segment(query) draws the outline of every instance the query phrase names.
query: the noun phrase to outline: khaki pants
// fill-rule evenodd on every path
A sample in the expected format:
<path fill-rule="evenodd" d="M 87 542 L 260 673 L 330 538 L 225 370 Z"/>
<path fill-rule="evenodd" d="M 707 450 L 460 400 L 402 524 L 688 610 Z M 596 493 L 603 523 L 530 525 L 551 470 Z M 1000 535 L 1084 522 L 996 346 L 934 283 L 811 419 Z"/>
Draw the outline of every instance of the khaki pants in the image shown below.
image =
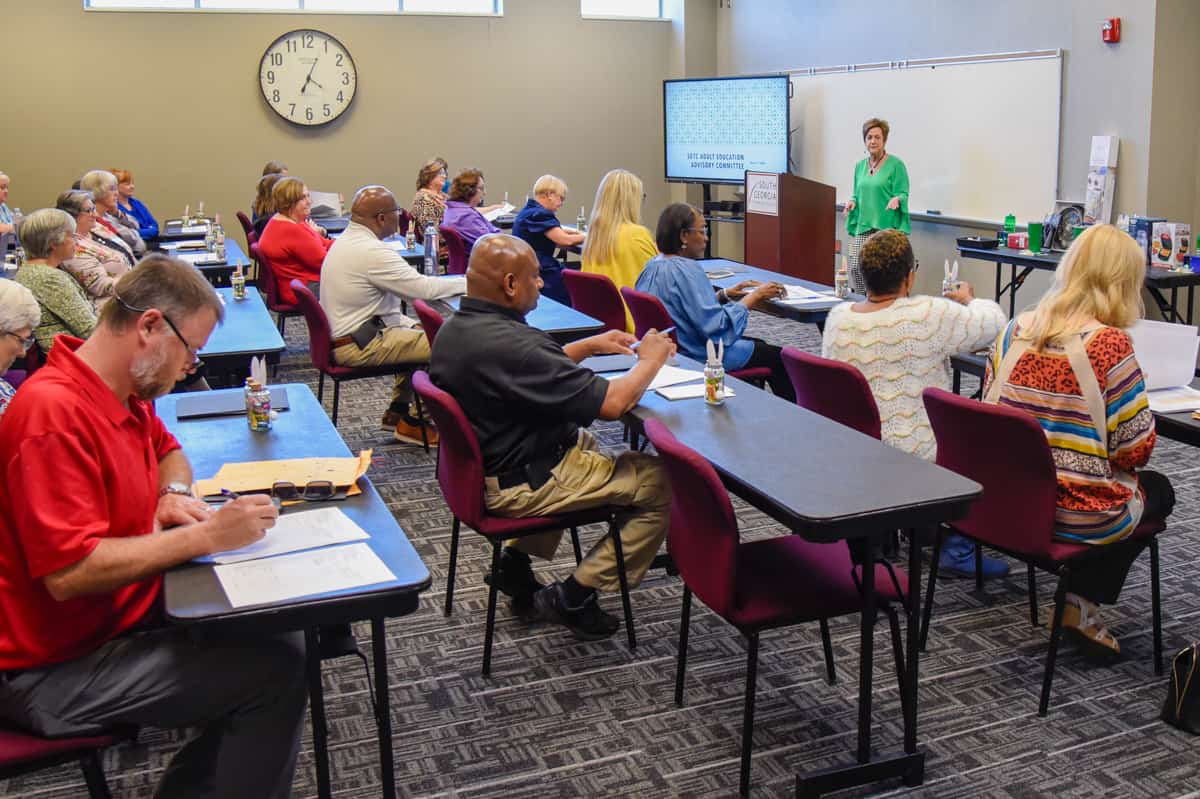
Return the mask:
<path fill-rule="evenodd" d="M 594 436 L 582 429 L 578 445 L 567 451 L 547 482 L 535 490 L 524 484 L 501 490 L 495 478 L 485 478 L 485 504 L 496 515 L 516 518 L 556 514 L 612 505 L 620 508 L 615 517 L 622 543 L 629 586 L 637 586 L 651 564 L 667 532 L 671 497 L 668 476 L 656 457 L 634 452 L 623 452 L 614 457 L 599 451 Z M 606 591 L 618 591 L 620 586 L 614 547 L 610 537 L 605 535 L 588 553 L 575 572 L 575 580 L 584 586 Z M 549 560 L 554 556 L 562 535 L 562 530 L 514 539 L 506 543 L 530 555 Z"/>
<path fill-rule="evenodd" d="M 402 364 L 427 364 L 430 358 L 430 347 L 424 332 L 419 328 L 387 327 L 366 348 L 360 349 L 356 343 L 349 343 L 334 349 L 333 356 L 337 364 L 351 367 Z M 401 374 L 396 376 L 389 410 L 405 413 L 412 399 L 412 393 L 408 374 Z"/>

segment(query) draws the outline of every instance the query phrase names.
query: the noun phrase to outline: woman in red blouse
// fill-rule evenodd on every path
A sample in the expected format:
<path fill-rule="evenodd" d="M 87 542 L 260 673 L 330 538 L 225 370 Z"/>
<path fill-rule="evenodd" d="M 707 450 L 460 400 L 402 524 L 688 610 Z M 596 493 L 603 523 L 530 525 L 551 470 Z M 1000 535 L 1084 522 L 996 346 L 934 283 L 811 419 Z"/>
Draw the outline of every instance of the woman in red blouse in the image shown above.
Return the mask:
<path fill-rule="evenodd" d="M 262 255 L 269 260 L 277 282 L 277 295 L 282 302 L 294 304 L 297 300 L 290 286 L 291 279 L 298 279 L 307 284 L 319 282 L 321 267 L 326 253 L 333 242 L 309 217 L 311 202 L 308 188 L 299 177 L 284 177 L 277 182 L 271 193 L 276 212 L 263 230 L 259 245 Z"/>

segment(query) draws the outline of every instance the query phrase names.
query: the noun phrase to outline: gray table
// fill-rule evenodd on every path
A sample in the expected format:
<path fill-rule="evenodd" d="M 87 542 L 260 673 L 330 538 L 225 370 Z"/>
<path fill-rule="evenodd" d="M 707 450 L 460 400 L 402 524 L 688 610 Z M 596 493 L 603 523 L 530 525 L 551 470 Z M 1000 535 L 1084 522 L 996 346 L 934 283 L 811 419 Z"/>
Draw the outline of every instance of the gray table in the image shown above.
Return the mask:
<path fill-rule="evenodd" d="M 538 305 L 526 317 L 526 321 L 531 327 L 544 331 L 561 344 L 567 343 L 602 332 L 603 324 L 598 320 L 543 295 L 539 297 Z M 456 311 L 461 297 L 453 297 L 439 302 L 450 309 Z"/>
<path fill-rule="evenodd" d="M 897 528 L 921 529 L 964 517 L 982 489 L 981 485 L 733 378 L 726 378 L 737 394 L 722 406 L 710 407 L 701 399 L 671 401 L 649 391 L 626 417 L 635 433 L 651 418 L 660 420 L 679 440 L 711 463 L 728 489 L 806 539 L 817 542 L 860 541 L 868 543 Z M 924 755 L 916 747 L 919 592 L 921 565 L 918 535 L 911 535 L 909 556 L 910 584 L 905 681 L 906 706 L 904 754 L 873 760 L 871 754 L 871 692 L 875 611 L 873 546 L 861 546 L 864 606 L 860 631 L 860 672 L 857 764 L 797 777 L 797 796 L 815 795 L 898 776 L 911 786 L 923 781 Z M 680 356 L 680 367 L 701 370 L 702 364 Z M 603 370 L 602 361 L 587 359 L 583 365 Z"/>
<path fill-rule="evenodd" d="M 719 288 L 730 288 L 745 280 L 753 280 L 803 286 L 817 292 L 829 292 L 829 303 L 799 306 L 772 300 L 758 307 L 761 311 L 798 322 L 815 324 L 823 332 L 824 324 L 830 309 L 844 301 L 859 301 L 865 299 L 862 295 L 852 294 L 844 300 L 834 296 L 832 287 L 792 276 L 777 273 L 728 259 L 707 259 L 698 261 L 707 273 L 725 269 L 735 273 L 730 277 L 711 279 L 712 284 Z"/>
<path fill-rule="evenodd" d="M 1034 269 L 1054 271 L 1057 267 L 1063 254 L 1059 252 L 1033 253 L 1001 247 L 990 249 L 958 246 L 960 257 L 986 261 L 996 263 L 995 298 L 998 303 L 1006 292 L 1009 296 L 1009 318 L 1015 316 L 1015 293 Z M 1195 286 L 1200 283 L 1200 274 L 1147 267 L 1144 286 L 1155 302 L 1164 320 L 1172 322 L 1192 324 Z M 1186 312 L 1181 314 L 1179 307 L 1179 291 L 1182 287 L 1186 290 Z M 1010 264 L 1010 274 L 1008 284 L 1003 284 L 1002 272 L 1004 264 Z M 1163 292 L 1169 292 L 1170 300 Z"/>
<path fill-rule="evenodd" d="M 249 361 L 253 357 L 265 357 L 268 364 L 276 365 L 286 345 L 258 290 L 248 285 L 245 300 L 234 300 L 231 288 L 217 288 L 217 293 L 224 299 L 225 321 L 217 326 L 199 355 L 205 361 L 208 375 L 218 379 L 242 377 L 248 374 Z"/>
<path fill-rule="evenodd" d="M 395 797 L 391 720 L 389 708 L 388 669 L 384 619 L 409 614 L 418 609 L 419 593 L 431 585 L 430 573 L 369 479 L 358 481 L 363 492 L 336 505 L 372 537 L 365 542 L 397 578 L 391 583 L 348 589 L 263 605 L 232 609 L 210 565 L 188 564 L 168 571 L 164 580 L 164 606 L 166 618 L 175 624 L 194 626 L 198 635 L 211 632 L 267 635 L 285 631 L 304 630 L 308 646 L 308 672 L 318 790 L 323 799 L 331 795 L 327 746 L 327 734 L 316 632 L 317 626 L 371 620 L 377 721 L 383 797 Z M 170 431 L 178 438 L 198 477 L 213 475 L 227 462 L 322 456 L 343 457 L 351 454 L 310 389 L 301 383 L 270 387 L 272 391 L 287 390 L 290 409 L 280 413 L 272 432 L 251 433 L 243 415 L 178 421 L 174 409 L 180 395 L 168 395 L 156 401 L 156 411 Z"/>

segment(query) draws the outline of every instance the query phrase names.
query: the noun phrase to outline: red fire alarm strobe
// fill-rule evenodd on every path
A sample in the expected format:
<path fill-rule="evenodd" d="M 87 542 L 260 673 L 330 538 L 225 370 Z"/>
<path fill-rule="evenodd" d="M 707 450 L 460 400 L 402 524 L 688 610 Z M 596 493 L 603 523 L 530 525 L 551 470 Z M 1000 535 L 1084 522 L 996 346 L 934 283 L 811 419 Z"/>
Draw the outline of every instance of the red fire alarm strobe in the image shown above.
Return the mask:
<path fill-rule="evenodd" d="M 1119 17 L 1106 19 L 1102 24 L 1102 40 L 1107 43 L 1116 43 L 1120 41 L 1121 35 L 1121 21 Z"/>

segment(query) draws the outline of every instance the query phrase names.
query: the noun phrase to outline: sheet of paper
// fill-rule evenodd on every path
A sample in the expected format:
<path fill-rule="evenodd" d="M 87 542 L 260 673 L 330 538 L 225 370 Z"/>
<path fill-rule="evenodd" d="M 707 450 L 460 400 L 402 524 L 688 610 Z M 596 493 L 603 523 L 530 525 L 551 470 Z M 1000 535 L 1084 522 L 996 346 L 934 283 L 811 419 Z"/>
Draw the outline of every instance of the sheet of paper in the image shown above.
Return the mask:
<path fill-rule="evenodd" d="M 508 203 L 502 203 L 500 206 L 486 213 L 481 212 L 485 219 L 490 222 L 494 222 L 499 217 L 512 212 L 515 207 Z"/>
<path fill-rule="evenodd" d="M 1142 319 L 1126 330 L 1132 339 L 1137 360 L 1141 368 L 1148 391 L 1189 385 L 1193 381 L 1200 344 L 1197 327 Z"/>
<path fill-rule="evenodd" d="M 1192 411 L 1200 409 L 1200 391 L 1184 386 L 1148 391 L 1147 397 L 1152 411 L 1163 413 L 1172 413 Z"/>
<path fill-rule="evenodd" d="M 703 372 L 684 369 L 668 365 L 664 365 L 649 384 L 648 389 L 653 390 L 660 388 L 703 378 Z M 610 380 L 624 376 L 628 372 L 620 372 L 616 373 L 605 373 L 600 376 Z"/>
<path fill-rule="evenodd" d="M 396 580 L 394 574 L 366 544 L 358 543 L 323 548 L 276 557 L 215 566 L 214 570 L 231 605 L 236 607 L 264 604 Z"/>
<path fill-rule="evenodd" d="M 208 224 L 198 224 L 194 225 L 181 226 L 180 231 L 180 235 L 201 234 L 205 234 L 209 229 Z"/>
<path fill-rule="evenodd" d="M 275 482 L 289 481 L 300 487 L 314 480 L 328 480 L 338 487 L 350 486 L 349 496 L 360 492 L 355 483 L 368 469 L 373 451 L 368 449 L 360 452 L 358 456 L 339 458 L 312 458 L 260 461 L 224 464 L 213 478 L 196 480 L 195 487 L 197 495 L 202 497 L 220 494 L 222 488 L 237 492 L 267 491 Z"/>
<path fill-rule="evenodd" d="M 223 263 L 225 259 L 220 259 L 215 254 L 206 251 L 196 252 L 181 251 L 177 250 L 174 256 L 195 266 L 202 265 Z"/>
<path fill-rule="evenodd" d="M 714 269 L 712 270 L 705 270 L 706 276 L 711 280 L 718 280 L 731 277 L 735 274 L 732 270 L 726 269 Z"/>
<path fill-rule="evenodd" d="M 694 398 L 703 398 L 705 391 L 705 386 L 703 383 L 695 384 L 677 385 L 660 387 L 655 389 L 658 394 L 669 400 L 678 400 Z M 736 396 L 734 390 L 726 384 L 725 393 L 726 397 L 732 397 Z"/>
<path fill-rule="evenodd" d="M 785 288 L 787 293 L 781 300 L 785 301 L 810 300 L 828 300 L 830 296 L 821 294 L 813 290 L 803 286 L 797 285 L 786 285 Z"/>
<path fill-rule="evenodd" d="M 278 518 L 275 526 L 268 530 L 263 538 L 256 542 L 240 549 L 217 553 L 195 559 L 199 562 L 223 564 L 236 563 L 348 542 L 367 539 L 369 535 L 340 509 L 335 507 L 326 507 L 315 510 L 285 513 Z"/>

